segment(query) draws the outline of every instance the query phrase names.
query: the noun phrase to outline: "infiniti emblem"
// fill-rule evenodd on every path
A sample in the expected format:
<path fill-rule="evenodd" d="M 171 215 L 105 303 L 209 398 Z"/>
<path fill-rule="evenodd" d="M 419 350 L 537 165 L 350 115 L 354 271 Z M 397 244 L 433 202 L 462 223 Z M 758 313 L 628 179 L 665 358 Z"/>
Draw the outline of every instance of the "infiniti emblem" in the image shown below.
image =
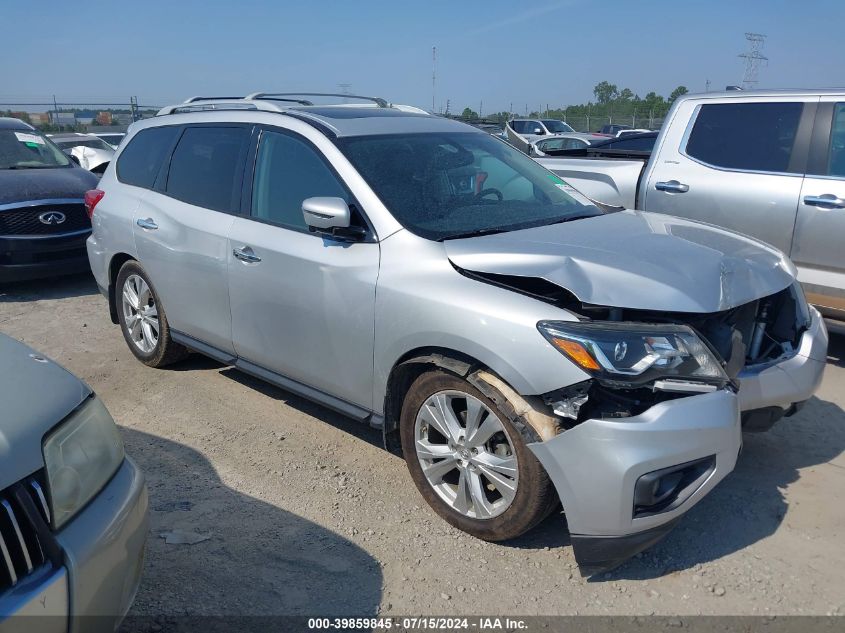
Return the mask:
<path fill-rule="evenodd" d="M 49 225 L 56 225 L 61 224 L 65 222 L 66 218 L 65 214 L 57 211 L 49 211 L 43 213 L 38 216 L 39 221 L 44 224 Z"/>

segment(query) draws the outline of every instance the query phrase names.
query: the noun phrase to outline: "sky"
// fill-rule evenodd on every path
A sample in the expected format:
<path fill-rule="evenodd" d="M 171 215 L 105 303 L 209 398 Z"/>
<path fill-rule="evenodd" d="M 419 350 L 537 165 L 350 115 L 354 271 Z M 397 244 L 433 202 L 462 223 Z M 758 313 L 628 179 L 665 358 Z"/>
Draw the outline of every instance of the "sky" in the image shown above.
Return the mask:
<path fill-rule="evenodd" d="M 67 102 L 138 98 L 141 105 L 166 105 L 194 95 L 237 95 L 257 91 L 339 91 L 338 84 L 350 84 L 352 93 L 384 97 L 393 102 L 432 108 L 432 46 L 437 48 L 435 108 L 459 112 L 467 107 L 487 113 L 511 109 L 518 112 L 587 102 L 596 83 L 605 80 L 643 96 L 651 90 L 666 96 L 679 84 L 694 92 L 704 91 L 709 78 L 713 90 L 742 82 L 746 30 L 768 35 L 763 52 L 770 60 L 760 71 L 759 88 L 845 87 L 845 48 L 842 44 L 845 0 L 766 1 L 680 0 L 576 0 L 521 2 L 463 0 L 414 2 L 370 0 L 276 2 L 252 0 L 144 0 L 132 2 L 44 0 L 34 3 L 10 2 L 2 8 L 3 35 L 0 39 L 0 102 L 58 99 Z"/>

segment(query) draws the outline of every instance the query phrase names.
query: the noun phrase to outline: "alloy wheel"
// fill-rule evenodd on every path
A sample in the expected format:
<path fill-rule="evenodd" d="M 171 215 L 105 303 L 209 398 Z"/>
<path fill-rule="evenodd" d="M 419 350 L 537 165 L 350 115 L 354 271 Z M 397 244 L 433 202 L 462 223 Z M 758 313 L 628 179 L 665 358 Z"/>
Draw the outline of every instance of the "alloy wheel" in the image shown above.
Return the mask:
<path fill-rule="evenodd" d="M 414 433 L 416 454 L 426 479 L 441 499 L 461 515 L 477 519 L 489 519 L 504 513 L 514 500 L 518 482 L 518 466 L 516 453 L 507 432 L 498 415 L 477 398 L 464 392 L 451 390 L 434 393 L 423 404 L 416 417 Z"/>
<path fill-rule="evenodd" d="M 159 339 L 159 323 L 158 312 L 152 292 L 146 281 L 138 275 L 132 274 L 127 277 L 124 283 L 122 291 L 122 307 L 125 326 L 130 339 L 141 352 L 150 353 L 155 349 Z"/>

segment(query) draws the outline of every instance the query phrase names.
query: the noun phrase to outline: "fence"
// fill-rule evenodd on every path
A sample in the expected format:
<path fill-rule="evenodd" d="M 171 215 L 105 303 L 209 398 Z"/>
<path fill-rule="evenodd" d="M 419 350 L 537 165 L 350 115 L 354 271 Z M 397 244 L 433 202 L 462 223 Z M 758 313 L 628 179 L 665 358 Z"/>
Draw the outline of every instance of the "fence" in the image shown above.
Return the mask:
<path fill-rule="evenodd" d="M 0 116 L 9 116 L 21 119 L 45 131 L 86 131 L 95 126 L 99 129 L 123 130 L 134 121 L 152 116 L 161 108 L 156 105 L 140 105 L 136 97 L 130 97 L 126 100 L 60 101 L 55 96 L 50 99 L 41 98 L 16 100 L 9 99 L 0 101 Z"/>

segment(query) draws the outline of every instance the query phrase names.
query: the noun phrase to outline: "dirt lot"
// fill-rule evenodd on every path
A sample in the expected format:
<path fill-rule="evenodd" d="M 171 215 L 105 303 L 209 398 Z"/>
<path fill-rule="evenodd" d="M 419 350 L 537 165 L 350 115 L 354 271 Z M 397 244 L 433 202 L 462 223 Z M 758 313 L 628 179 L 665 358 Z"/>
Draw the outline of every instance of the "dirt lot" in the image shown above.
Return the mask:
<path fill-rule="evenodd" d="M 822 389 L 803 411 L 766 434 L 747 435 L 738 469 L 684 519 L 667 540 L 613 572 L 589 583 L 578 575 L 563 516 L 552 516 L 530 534 L 506 546 L 482 543 L 451 528 L 427 508 L 410 480 L 403 461 L 381 450 L 381 434 L 198 355 L 167 370 L 149 369 L 133 359 L 89 276 L 0 288 L 0 330 L 41 350 L 83 378 L 100 394 L 123 429 L 127 451 L 146 472 L 151 496 L 151 526 L 144 578 L 132 613 L 140 615 L 229 614 L 652 614 L 845 614 L 845 456 L 845 335 L 833 334 L 829 362 Z M 165 533 L 205 540 L 192 544 L 167 544 Z"/>

